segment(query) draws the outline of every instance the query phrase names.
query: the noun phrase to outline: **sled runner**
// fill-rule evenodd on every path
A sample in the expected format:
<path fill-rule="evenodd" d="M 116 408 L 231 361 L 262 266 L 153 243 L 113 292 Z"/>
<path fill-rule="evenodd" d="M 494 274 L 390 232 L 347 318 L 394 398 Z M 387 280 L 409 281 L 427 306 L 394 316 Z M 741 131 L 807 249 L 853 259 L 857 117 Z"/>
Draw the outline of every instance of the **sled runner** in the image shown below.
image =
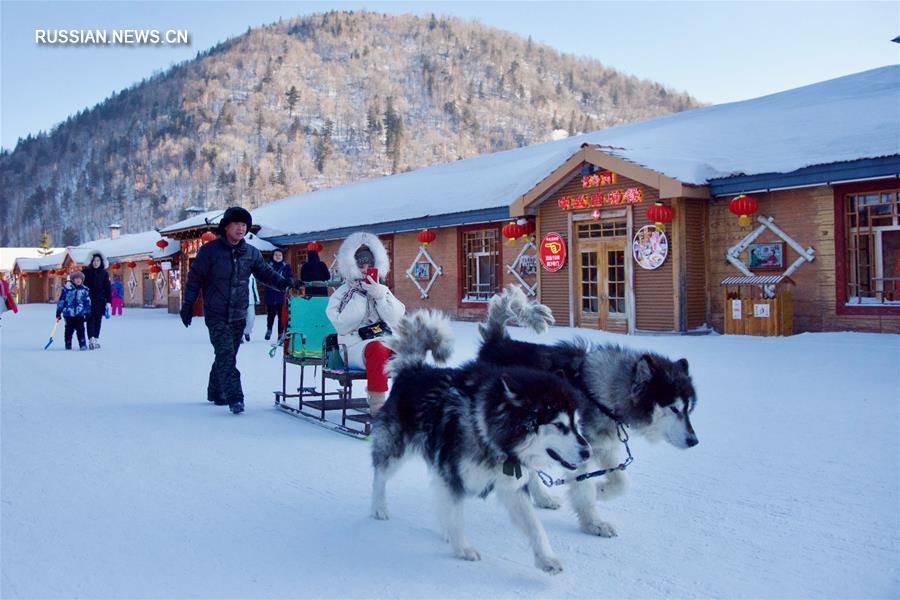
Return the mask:
<path fill-rule="evenodd" d="M 371 421 L 366 398 L 352 398 L 352 382 L 366 378 L 365 370 L 349 369 L 346 346 L 337 343 L 337 335 L 326 315 L 327 297 L 290 296 L 287 300 L 288 315 L 282 350 L 282 389 L 274 392 L 276 406 L 287 412 L 316 419 L 324 424 L 334 425 L 340 428 L 339 432 L 362 436 L 369 435 Z M 300 366 L 299 385 L 294 393 L 288 389 L 288 365 Z M 326 413 L 340 410 L 340 424 L 327 420 Z M 329 391 L 326 386 L 328 379 L 337 382 L 337 389 Z M 307 368 L 312 369 L 312 373 L 307 373 Z"/>

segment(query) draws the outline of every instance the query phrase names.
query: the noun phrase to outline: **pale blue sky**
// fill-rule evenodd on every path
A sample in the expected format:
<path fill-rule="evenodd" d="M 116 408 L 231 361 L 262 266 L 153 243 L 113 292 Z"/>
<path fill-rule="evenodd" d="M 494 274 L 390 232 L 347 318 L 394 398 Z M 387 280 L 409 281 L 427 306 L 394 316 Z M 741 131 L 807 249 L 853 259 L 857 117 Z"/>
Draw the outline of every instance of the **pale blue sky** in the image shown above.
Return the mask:
<path fill-rule="evenodd" d="M 36 1 L 0 0 L 0 146 L 12 149 L 19 137 L 49 129 L 82 108 L 93 106 L 108 95 L 234 35 L 278 19 L 329 10 L 367 10 L 390 13 L 449 14 L 527 36 L 563 52 L 593 57 L 618 70 L 689 92 L 703 102 L 719 103 L 751 98 L 900 61 L 900 45 L 889 41 L 900 33 L 900 2 L 639 2 L 536 2 L 514 1 L 488 2 L 278 2 L 239 0 L 176 1 Z M 37 46 L 34 31 L 38 29 L 188 29 L 192 37 L 191 47 Z"/>

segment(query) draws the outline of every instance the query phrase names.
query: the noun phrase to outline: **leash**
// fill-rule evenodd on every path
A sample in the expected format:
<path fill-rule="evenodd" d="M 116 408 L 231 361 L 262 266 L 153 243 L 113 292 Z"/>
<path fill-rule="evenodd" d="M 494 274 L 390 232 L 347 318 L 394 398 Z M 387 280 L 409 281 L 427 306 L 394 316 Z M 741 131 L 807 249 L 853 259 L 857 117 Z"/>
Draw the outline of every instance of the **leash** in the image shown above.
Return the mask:
<path fill-rule="evenodd" d="M 634 461 L 628 444 L 629 436 L 625 425 L 620 421 L 616 419 L 617 436 L 624 445 L 626 450 L 627 456 L 625 460 L 616 467 L 598 470 L 576 476 L 573 481 L 579 482 L 609 473 L 625 469 Z M 543 484 L 548 487 L 563 485 L 571 482 L 566 479 L 553 479 L 553 477 L 545 472 L 539 470 L 537 472 Z"/>

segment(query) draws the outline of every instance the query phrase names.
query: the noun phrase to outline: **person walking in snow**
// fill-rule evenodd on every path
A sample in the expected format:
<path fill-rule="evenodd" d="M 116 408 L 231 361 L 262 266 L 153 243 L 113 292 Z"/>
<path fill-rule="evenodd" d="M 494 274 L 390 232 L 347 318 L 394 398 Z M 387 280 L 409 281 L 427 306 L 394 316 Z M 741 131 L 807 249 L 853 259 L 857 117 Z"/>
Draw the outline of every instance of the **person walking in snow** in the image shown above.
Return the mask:
<path fill-rule="evenodd" d="M 273 326 L 276 316 L 278 321 L 278 340 L 283 335 L 285 328 L 285 324 L 282 318 L 282 307 L 285 295 L 284 291 L 272 288 L 267 286 L 264 291 L 264 300 L 266 305 L 267 325 L 265 340 L 270 340 Z M 275 272 L 286 278 L 291 279 L 293 278 L 292 268 L 284 259 L 283 253 L 279 248 L 273 252 L 271 261 L 268 264 Z"/>
<path fill-rule="evenodd" d="M 8 281 L 5 272 L 0 272 L 0 314 L 12 309 L 13 313 L 18 313 L 18 308 Z"/>
<path fill-rule="evenodd" d="M 119 275 L 115 275 L 114 280 L 111 285 L 111 315 L 116 315 L 117 313 L 120 317 L 123 313 L 124 293 L 124 286 Z"/>
<path fill-rule="evenodd" d="M 381 281 L 385 280 L 390 268 L 387 252 L 379 239 L 371 233 L 358 232 L 349 236 L 340 247 L 337 258 L 337 268 L 345 281 L 329 299 L 326 314 L 336 329 L 339 343 L 346 344 L 349 366 L 353 368 L 365 369 L 367 377 L 367 394 L 370 411 L 373 416 L 385 402 L 388 388 L 385 366 L 391 352 L 378 338 L 388 334 L 405 312 L 405 307 Z M 371 276 L 373 267 L 377 269 L 377 279 Z"/>
<path fill-rule="evenodd" d="M 255 322 L 256 308 L 260 300 L 257 282 L 253 274 L 250 274 L 248 288 L 248 297 L 249 299 L 247 312 L 246 323 L 244 330 L 244 341 L 249 342 Z"/>
<path fill-rule="evenodd" d="M 204 316 L 215 358 L 210 371 L 207 389 L 207 400 L 218 405 L 228 405 L 232 413 L 239 414 L 244 411 L 244 397 L 236 359 L 246 323 L 249 300 L 249 279 L 251 274 L 265 284 L 282 290 L 295 285 L 294 281 L 275 272 L 267 265 L 258 249 L 247 243 L 243 238 L 252 226 L 252 216 L 245 208 L 231 207 L 225 211 L 218 226 L 218 237 L 200 248 L 188 274 L 180 316 L 186 328 L 192 323 L 194 304 L 202 290 Z"/>
<path fill-rule="evenodd" d="M 111 300 L 111 286 L 109 276 L 106 270 L 108 263 L 105 257 L 99 252 L 94 252 L 90 264 L 84 271 L 84 284 L 90 290 L 91 304 L 91 311 L 87 319 L 88 349 L 100 349 L 99 339 L 101 327 L 104 314 Z"/>
<path fill-rule="evenodd" d="M 66 350 L 71 350 L 73 334 L 77 334 L 80 350 L 88 350 L 85 332 L 85 319 L 91 315 L 92 309 L 92 303 L 89 289 L 84 285 L 85 277 L 83 273 L 78 270 L 70 274 L 69 279 L 63 287 L 57 303 L 56 316 L 57 320 L 63 317 L 65 321 L 64 337 Z"/>
<path fill-rule="evenodd" d="M 314 282 L 322 282 L 331 280 L 331 275 L 327 266 L 320 258 L 317 250 L 308 250 L 308 254 L 307 261 L 301 266 L 300 277 L 301 281 L 305 283 Z M 305 289 L 305 296 L 327 296 L 327 287 L 313 286 L 307 286 Z"/>

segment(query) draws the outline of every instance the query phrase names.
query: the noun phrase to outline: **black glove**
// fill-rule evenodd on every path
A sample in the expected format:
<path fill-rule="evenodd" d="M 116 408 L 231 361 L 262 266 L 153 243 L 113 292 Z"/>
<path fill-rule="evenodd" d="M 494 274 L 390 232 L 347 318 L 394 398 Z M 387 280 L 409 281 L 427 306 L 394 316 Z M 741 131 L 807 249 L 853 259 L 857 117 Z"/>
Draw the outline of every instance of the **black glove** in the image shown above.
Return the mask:
<path fill-rule="evenodd" d="M 180 316 L 181 320 L 185 327 L 189 327 L 191 325 L 193 314 L 192 316 L 192 311 L 191 307 L 183 306 L 180 311 Z"/>
<path fill-rule="evenodd" d="M 56 320 L 59 320 L 61 317 L 61 313 L 62 312 L 58 311 L 56 313 Z"/>
<path fill-rule="evenodd" d="M 300 290 L 305 287 L 306 284 L 299 279 L 292 279 L 289 286 L 288 287 L 293 289 L 296 290 Z"/>

